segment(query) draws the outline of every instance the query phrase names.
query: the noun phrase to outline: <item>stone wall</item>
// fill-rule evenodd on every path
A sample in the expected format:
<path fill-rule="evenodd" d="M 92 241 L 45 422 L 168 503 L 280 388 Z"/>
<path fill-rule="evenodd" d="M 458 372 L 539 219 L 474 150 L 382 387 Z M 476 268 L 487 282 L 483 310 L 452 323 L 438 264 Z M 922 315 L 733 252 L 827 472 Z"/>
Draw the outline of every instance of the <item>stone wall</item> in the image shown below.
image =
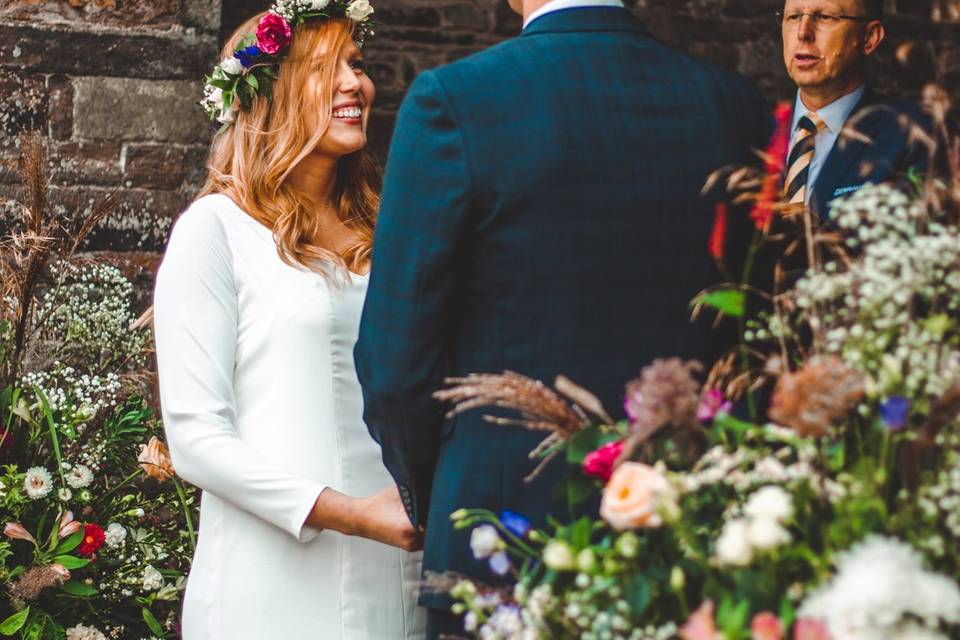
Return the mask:
<path fill-rule="evenodd" d="M 200 99 L 199 79 L 216 56 L 221 11 L 220 0 L 0 0 L 0 212 L 5 220 L 19 213 L 13 201 L 20 195 L 16 167 L 18 133 L 39 128 L 48 138 L 51 207 L 60 215 L 80 215 L 114 190 L 119 192 L 119 204 L 102 227 L 93 234 L 89 248 L 160 249 L 164 243 L 171 220 L 193 196 L 202 178 L 205 154 L 212 128 L 195 102 Z"/>
<path fill-rule="evenodd" d="M 204 0 L 0 0 L 0 156 L 0 198 L 15 192 L 12 137 L 23 128 L 40 127 L 49 134 L 56 201 L 67 210 L 84 207 L 111 189 L 121 188 L 122 208 L 94 239 L 94 247 L 159 248 L 169 223 L 202 182 L 205 148 L 212 130 L 194 103 L 199 97 L 202 76 L 217 61 L 217 45 L 241 20 L 269 6 L 268 0 L 221 0 Z M 519 33 L 520 21 L 503 0 L 375 0 L 379 32 L 367 47 L 371 73 L 378 87 L 378 99 L 372 122 L 371 145 L 384 159 L 397 108 L 416 73 L 478 51 Z M 756 79 L 772 100 L 790 97 L 793 91 L 782 69 L 778 28 L 771 15 L 782 6 L 781 0 L 626 0 L 657 38 Z M 957 9 L 958 0 L 887 0 L 889 40 L 880 53 L 875 74 L 881 89 L 914 98 L 932 75 L 932 64 L 914 64 L 906 69 L 894 61 L 899 45 L 910 40 L 929 50 L 946 72 L 942 82 L 953 89 L 960 85 L 960 23 L 934 21 Z"/>

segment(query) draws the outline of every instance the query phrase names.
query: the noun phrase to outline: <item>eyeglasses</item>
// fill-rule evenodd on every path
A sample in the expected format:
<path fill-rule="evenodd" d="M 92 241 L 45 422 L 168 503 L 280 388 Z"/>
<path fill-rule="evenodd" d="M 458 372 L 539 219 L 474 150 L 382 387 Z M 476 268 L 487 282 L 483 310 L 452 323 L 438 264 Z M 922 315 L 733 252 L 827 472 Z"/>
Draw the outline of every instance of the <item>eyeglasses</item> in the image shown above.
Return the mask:
<path fill-rule="evenodd" d="M 793 30 L 798 29 L 803 21 L 804 16 L 810 18 L 813 28 L 817 30 L 824 29 L 830 29 L 838 26 L 841 22 L 846 20 L 862 22 L 870 22 L 872 18 L 865 16 L 853 16 L 820 12 L 797 12 L 786 14 L 782 12 L 776 12 L 775 16 L 778 25 Z"/>

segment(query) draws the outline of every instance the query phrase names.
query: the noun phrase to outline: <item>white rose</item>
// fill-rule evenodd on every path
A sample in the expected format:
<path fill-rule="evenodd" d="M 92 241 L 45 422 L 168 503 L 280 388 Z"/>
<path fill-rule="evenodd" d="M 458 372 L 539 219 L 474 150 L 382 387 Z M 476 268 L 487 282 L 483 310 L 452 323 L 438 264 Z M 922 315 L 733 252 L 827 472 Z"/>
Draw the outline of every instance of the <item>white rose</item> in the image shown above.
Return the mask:
<path fill-rule="evenodd" d="M 717 541 L 716 548 L 716 554 L 719 561 L 724 565 L 741 566 L 748 565 L 752 559 L 752 550 L 747 538 L 748 524 L 743 520 L 731 520 L 725 524 Z"/>
<path fill-rule="evenodd" d="M 488 558 L 503 548 L 503 543 L 495 527 L 488 524 L 477 526 L 471 533 L 470 546 L 475 558 L 479 560 Z"/>
<path fill-rule="evenodd" d="M 144 569 L 143 576 L 143 582 L 142 586 L 144 591 L 149 591 L 158 589 L 162 586 L 163 582 L 162 574 L 151 565 L 147 565 Z"/>
<path fill-rule="evenodd" d="M 365 20 L 374 13 L 374 10 L 369 1 L 370 0 L 353 0 L 348 6 L 346 10 L 346 16 L 351 19 L 357 22 L 361 22 Z"/>
<path fill-rule="evenodd" d="M 125 540 L 127 533 L 125 528 L 120 523 L 113 522 L 108 525 L 106 532 L 105 541 L 106 545 L 112 548 L 115 548 L 121 545 Z"/>
<path fill-rule="evenodd" d="M 790 542 L 791 538 L 790 533 L 775 520 L 768 518 L 752 518 L 747 529 L 747 540 L 751 546 L 759 550 L 770 550 Z"/>
<path fill-rule="evenodd" d="M 751 495 L 744 508 L 744 513 L 751 518 L 772 520 L 781 523 L 790 519 L 793 515 L 793 509 L 792 496 L 779 486 L 770 485 L 762 488 Z"/>
<path fill-rule="evenodd" d="M 241 75 L 244 70 L 242 63 L 237 58 L 231 57 L 223 60 L 220 64 L 220 68 L 226 73 L 232 75 Z"/>
<path fill-rule="evenodd" d="M 556 571 L 571 571 L 575 569 L 575 564 L 576 560 L 572 549 L 567 543 L 559 541 L 551 541 L 545 548 L 543 552 L 543 559 L 544 563 L 547 567 Z"/>
<path fill-rule="evenodd" d="M 330 0 L 309 0 L 308 5 L 308 9 L 316 11 L 322 10 L 328 6 Z"/>

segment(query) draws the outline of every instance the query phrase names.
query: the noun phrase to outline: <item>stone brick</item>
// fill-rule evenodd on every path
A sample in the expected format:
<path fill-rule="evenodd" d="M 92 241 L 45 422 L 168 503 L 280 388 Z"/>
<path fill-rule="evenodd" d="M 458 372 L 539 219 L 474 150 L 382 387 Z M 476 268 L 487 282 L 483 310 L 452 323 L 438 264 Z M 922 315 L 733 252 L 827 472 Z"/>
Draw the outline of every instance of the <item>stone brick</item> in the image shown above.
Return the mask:
<path fill-rule="evenodd" d="M 120 167 L 121 145 L 115 142 L 66 142 L 55 146 L 50 152 L 49 162 L 51 183 L 59 185 L 95 185 L 119 187 L 121 183 L 122 172 Z"/>
<path fill-rule="evenodd" d="M 489 12 L 485 12 L 475 4 L 458 3 L 453 5 L 447 6 L 442 9 L 442 15 L 444 28 L 465 29 L 470 29 L 480 31 L 486 31 L 490 29 L 491 24 Z"/>
<path fill-rule="evenodd" d="M 4 75 L 11 69 L 34 72 L 85 75 L 125 76 L 143 79 L 189 79 L 196 82 L 217 57 L 216 42 L 213 37 L 190 35 L 179 30 L 147 35 L 135 32 L 124 34 L 100 31 L 77 31 L 63 25 L 55 26 L 30 24 L 0 23 L 0 68 L 6 67 Z"/>
<path fill-rule="evenodd" d="M 214 34 L 218 33 L 220 26 L 220 18 L 222 9 L 221 0 L 182 0 L 181 15 L 181 20 L 184 26 L 195 28 L 201 31 Z"/>
<path fill-rule="evenodd" d="M 379 7 L 376 13 L 377 21 L 386 28 L 393 28 L 403 26 L 412 26 L 433 29 L 440 26 L 440 12 L 433 6 L 389 6 Z"/>
<path fill-rule="evenodd" d="M 167 28 L 179 20 L 180 0 L 4 0 L 0 5 L 0 17 L 8 19 L 28 20 L 32 23 L 42 22 L 63 24 L 69 22 L 79 25 L 100 24 L 114 26 L 158 27 Z"/>
<path fill-rule="evenodd" d="M 125 150 L 123 179 L 125 187 L 137 187 L 171 189 L 177 189 L 182 188 L 186 172 L 184 164 L 185 160 L 184 150 L 164 145 L 128 145 Z"/>
<path fill-rule="evenodd" d="M 199 143 L 209 139 L 211 132 L 210 122 L 196 103 L 200 98 L 202 87 L 198 82 L 165 81 L 96 77 L 85 77 L 74 80 L 74 136 L 84 139 L 101 139 L 121 141 L 156 141 L 182 143 Z"/>
<path fill-rule="evenodd" d="M 73 84 L 67 76 L 59 75 L 50 75 L 47 80 L 48 107 L 47 112 L 47 119 L 49 127 L 49 135 L 55 140 L 66 140 L 72 136 L 73 124 Z"/>
<path fill-rule="evenodd" d="M 15 136 L 23 131 L 42 129 L 46 123 L 47 101 L 45 83 L 42 77 L 14 72 L 0 73 L 0 134 L 7 136 Z"/>

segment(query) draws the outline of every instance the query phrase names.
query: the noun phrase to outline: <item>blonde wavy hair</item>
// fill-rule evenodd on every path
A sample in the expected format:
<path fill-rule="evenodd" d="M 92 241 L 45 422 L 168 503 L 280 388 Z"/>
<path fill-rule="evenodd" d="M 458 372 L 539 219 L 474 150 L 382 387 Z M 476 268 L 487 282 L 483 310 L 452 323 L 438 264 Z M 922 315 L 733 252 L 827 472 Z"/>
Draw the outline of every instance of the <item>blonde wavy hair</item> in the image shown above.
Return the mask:
<path fill-rule="evenodd" d="M 330 64 L 353 37 L 355 24 L 349 19 L 313 20 L 296 28 L 288 54 L 279 65 L 278 79 L 273 83 L 272 98 L 256 97 L 250 110 L 240 110 L 234 124 L 215 137 L 209 155 L 207 180 L 198 197 L 214 193 L 226 195 L 250 216 L 273 231 L 279 255 L 284 262 L 330 276 L 338 269 L 361 271 L 369 261 L 376 215 L 379 208 L 380 169 L 366 149 L 343 157 L 339 162 L 334 197 L 338 217 L 359 239 L 339 254 L 317 243 L 322 231 L 319 217 L 312 213 L 307 198 L 291 186 L 288 179 L 293 169 L 317 147 L 331 123 L 336 64 Z M 223 57 L 232 56 L 243 36 L 255 32 L 263 12 L 243 23 L 228 40 L 223 50 Z M 315 96 L 303 91 L 309 74 L 319 68 L 323 74 L 319 92 Z M 302 115 L 311 112 L 319 114 L 319 125 L 311 131 Z"/>

